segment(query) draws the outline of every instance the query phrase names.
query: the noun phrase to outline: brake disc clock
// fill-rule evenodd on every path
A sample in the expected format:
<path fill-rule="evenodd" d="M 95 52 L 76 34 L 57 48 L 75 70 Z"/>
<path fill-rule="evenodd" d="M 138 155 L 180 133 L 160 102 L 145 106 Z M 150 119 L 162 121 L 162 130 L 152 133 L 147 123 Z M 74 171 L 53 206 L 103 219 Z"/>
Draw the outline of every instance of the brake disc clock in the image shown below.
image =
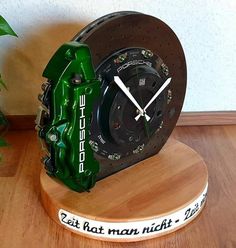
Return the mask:
<path fill-rule="evenodd" d="M 118 12 L 100 18 L 90 24 L 74 37 L 73 41 L 64 44 L 54 55 L 47 66 L 43 75 L 49 80 L 42 85 L 43 93 L 38 96 L 42 104 L 38 117 L 37 126 L 39 136 L 44 144 L 47 155 L 42 159 L 48 174 L 59 179 L 72 189 L 80 192 L 89 190 L 99 180 L 126 168 L 159 152 L 167 140 L 176 124 L 182 107 L 186 88 L 186 64 L 183 50 L 175 33 L 162 21 L 154 17 L 136 12 Z"/>

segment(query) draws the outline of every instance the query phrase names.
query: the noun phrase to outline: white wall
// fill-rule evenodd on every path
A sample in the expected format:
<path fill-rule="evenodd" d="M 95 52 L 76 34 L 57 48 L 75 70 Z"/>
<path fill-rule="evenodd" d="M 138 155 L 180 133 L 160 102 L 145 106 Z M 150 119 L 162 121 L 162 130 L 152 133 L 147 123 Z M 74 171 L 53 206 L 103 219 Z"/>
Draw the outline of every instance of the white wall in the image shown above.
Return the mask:
<path fill-rule="evenodd" d="M 188 68 L 188 85 L 186 98 L 183 111 L 236 110 L 236 0 L 200 0 L 196 1 L 170 0 L 141 0 L 136 1 L 118 0 L 101 0 L 97 1 L 89 0 L 42 0 L 38 1 L 32 0 L 0 0 L 0 14 L 6 18 L 19 35 L 18 39 L 6 36 L 0 39 L 0 69 L 8 86 L 8 92 L 0 92 L 0 108 L 7 114 L 35 114 L 38 103 L 36 99 L 39 92 L 42 80 L 41 75 L 44 67 L 54 52 L 62 43 L 71 39 L 82 27 L 98 17 L 111 12 L 122 10 L 134 10 L 153 15 L 163 20 L 175 31 L 182 43 L 186 56 Z"/>

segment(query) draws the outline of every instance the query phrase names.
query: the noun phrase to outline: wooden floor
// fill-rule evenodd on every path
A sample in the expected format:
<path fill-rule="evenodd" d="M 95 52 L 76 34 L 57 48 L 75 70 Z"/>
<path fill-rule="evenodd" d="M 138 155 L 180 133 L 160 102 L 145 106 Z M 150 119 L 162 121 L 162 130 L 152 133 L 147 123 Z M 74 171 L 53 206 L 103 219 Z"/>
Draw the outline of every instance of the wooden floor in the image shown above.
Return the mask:
<path fill-rule="evenodd" d="M 11 146 L 7 148 L 1 148 L 1 152 L 4 156 L 4 160 L 0 166 L 0 247 L 3 248 L 11 247 L 54 248 L 54 247 L 65 248 L 77 247 L 82 248 L 97 248 L 101 247 L 108 248 L 117 247 L 138 248 L 154 247 L 169 248 L 176 247 L 185 248 L 192 247 L 202 248 L 200 247 L 212 248 L 216 247 L 223 248 L 236 248 L 236 126 L 203 126 L 201 127 L 178 127 L 174 130 L 173 137 L 187 144 L 196 150 L 204 159 L 208 167 L 209 175 L 209 186 L 208 199 L 204 210 L 192 223 L 178 231 L 163 237 L 141 242 L 131 243 L 111 243 L 92 240 L 79 236 L 61 228 L 48 217 L 41 205 L 39 191 L 39 175 L 41 167 L 39 160 L 41 154 L 38 142 L 34 131 L 12 131 L 8 133 L 7 139 Z"/>

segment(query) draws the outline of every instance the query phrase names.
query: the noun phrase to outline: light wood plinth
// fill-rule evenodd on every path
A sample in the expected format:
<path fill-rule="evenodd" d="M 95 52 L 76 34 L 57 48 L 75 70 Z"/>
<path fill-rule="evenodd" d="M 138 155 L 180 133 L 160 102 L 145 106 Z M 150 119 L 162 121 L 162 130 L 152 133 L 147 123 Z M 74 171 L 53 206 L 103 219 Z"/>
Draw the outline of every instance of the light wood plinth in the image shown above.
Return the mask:
<path fill-rule="evenodd" d="M 40 177 L 41 186 L 41 194 L 43 204 L 49 216 L 59 224 L 73 232 L 92 238 L 111 241 L 123 242 L 148 239 L 166 234 L 176 230 L 191 222 L 202 210 L 206 199 L 208 175 L 206 166 L 200 155 L 186 145 L 175 140 L 170 139 L 159 154 L 137 164 L 98 182 L 91 192 L 79 193 L 72 191 L 58 181 L 48 177 L 43 170 Z"/>

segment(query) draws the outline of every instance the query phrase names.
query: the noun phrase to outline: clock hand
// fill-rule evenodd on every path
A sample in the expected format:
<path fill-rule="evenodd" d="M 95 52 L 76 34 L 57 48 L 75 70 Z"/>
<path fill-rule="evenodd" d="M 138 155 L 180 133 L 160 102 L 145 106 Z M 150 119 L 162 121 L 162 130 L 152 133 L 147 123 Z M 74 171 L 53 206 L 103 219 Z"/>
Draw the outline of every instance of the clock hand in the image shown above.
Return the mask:
<path fill-rule="evenodd" d="M 149 129 L 149 125 L 147 120 L 145 119 L 147 118 L 143 118 L 144 127 L 147 138 L 149 139 L 150 137 L 149 132 L 150 134 Z M 138 88 L 138 93 L 140 101 L 141 107 L 144 106 L 143 100 L 140 93 L 140 91 Z M 137 76 L 137 73 L 136 74 Z M 138 81 L 138 78 L 137 79 Z"/>
<path fill-rule="evenodd" d="M 140 112 L 140 116 L 145 116 L 146 120 L 149 121 L 150 119 L 150 118 L 140 106 L 138 103 L 129 91 L 122 81 L 119 77 L 120 76 L 114 76 L 114 80 L 115 82 L 125 94 L 130 100 L 137 108 Z"/>
<path fill-rule="evenodd" d="M 143 111 L 145 112 L 146 110 L 153 102 L 162 92 L 169 84 L 170 83 L 172 78 L 168 78 L 165 82 L 155 94 L 147 104 L 144 108 Z M 141 115 L 142 114 L 138 114 L 135 118 L 136 121 L 138 121 Z"/>

